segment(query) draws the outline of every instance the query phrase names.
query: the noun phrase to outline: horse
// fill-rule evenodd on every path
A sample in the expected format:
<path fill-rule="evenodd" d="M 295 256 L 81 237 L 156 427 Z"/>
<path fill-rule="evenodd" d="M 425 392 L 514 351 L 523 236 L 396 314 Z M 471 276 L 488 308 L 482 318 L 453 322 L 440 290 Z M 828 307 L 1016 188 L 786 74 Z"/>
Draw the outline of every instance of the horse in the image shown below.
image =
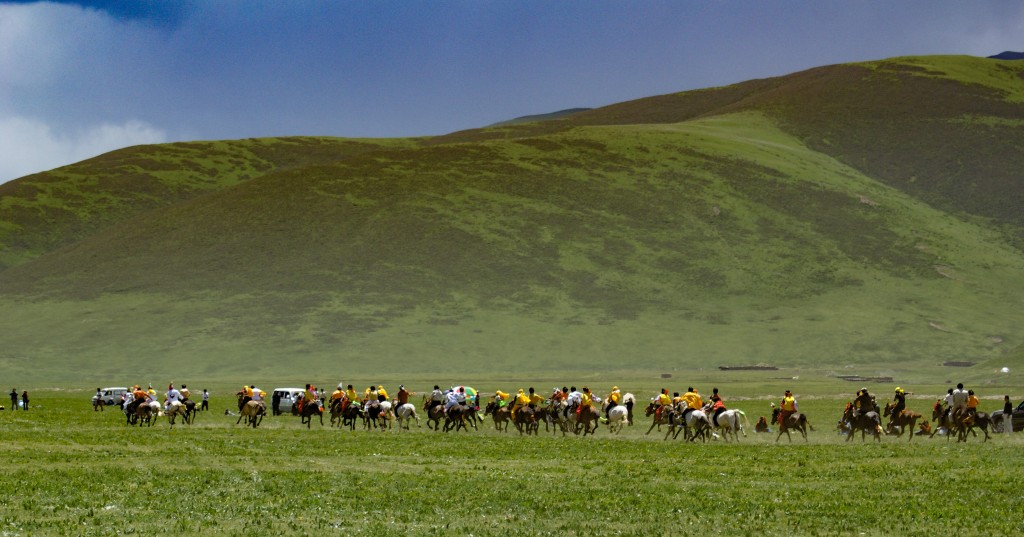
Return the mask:
<path fill-rule="evenodd" d="M 607 401 L 603 406 L 602 410 L 607 414 L 606 423 L 610 433 L 618 434 L 624 426 L 629 424 L 629 408 L 623 405 L 617 405 L 609 410 Z"/>
<path fill-rule="evenodd" d="M 470 410 L 470 407 L 460 404 L 455 404 L 447 409 L 445 423 L 443 429 L 445 433 L 453 429 L 457 432 L 460 428 L 468 431 L 468 427 L 466 423 L 466 417 Z"/>
<path fill-rule="evenodd" d="M 633 426 L 633 409 L 636 404 L 636 398 L 634 394 L 628 392 L 623 395 L 622 401 L 627 410 L 627 422 L 628 426 Z"/>
<path fill-rule="evenodd" d="M 391 423 L 394 418 L 392 411 L 393 406 L 391 402 L 386 400 L 384 401 L 380 401 L 381 412 L 379 417 L 381 430 L 385 430 L 391 428 Z"/>
<path fill-rule="evenodd" d="M 246 426 L 251 425 L 255 430 L 261 422 L 266 412 L 266 407 L 262 402 L 249 400 L 245 403 L 239 413 L 239 417 L 236 421 L 236 425 L 240 423 L 244 417 L 246 420 Z"/>
<path fill-rule="evenodd" d="M 159 415 L 159 403 L 153 401 L 148 403 L 143 401 L 135 408 L 135 419 L 132 423 L 140 426 L 140 428 L 144 422 L 147 426 L 152 426 L 155 417 Z"/>
<path fill-rule="evenodd" d="M 307 424 L 307 429 L 311 428 L 312 417 L 319 416 L 320 424 L 322 427 L 323 423 L 323 409 L 321 401 L 312 401 L 304 404 L 300 414 L 300 424 Z"/>
<path fill-rule="evenodd" d="M 508 425 L 511 420 L 511 414 L 510 409 L 506 406 L 499 406 L 495 400 L 487 404 L 484 412 L 484 416 L 491 415 L 495 426 L 495 430 L 508 432 Z"/>
<path fill-rule="evenodd" d="M 534 409 L 532 405 L 524 405 L 516 410 L 513 414 L 512 421 L 521 435 L 525 432 L 528 435 L 536 433 L 539 429 L 539 425 L 536 420 Z"/>
<path fill-rule="evenodd" d="M 808 441 L 807 434 L 808 428 L 813 431 L 814 430 L 807 419 L 805 415 L 799 412 L 795 412 L 791 414 L 785 419 L 785 423 L 780 422 L 781 409 L 775 407 L 772 412 L 771 424 L 779 424 L 779 433 L 776 439 L 777 443 L 781 437 L 781 434 L 786 433 L 789 440 L 792 441 L 789 429 L 795 429 L 800 432 L 804 439 Z"/>
<path fill-rule="evenodd" d="M 659 414 L 658 409 L 662 407 L 656 401 L 652 401 L 645 410 L 645 416 L 649 417 L 654 415 L 651 426 L 645 434 L 650 434 L 657 426 L 659 433 L 662 424 L 669 424 L 669 413 L 670 407 L 663 408 Z"/>
<path fill-rule="evenodd" d="M 886 432 L 891 432 L 895 427 L 899 427 L 899 431 L 896 435 L 898 439 L 904 432 L 909 431 L 909 441 L 912 441 L 917 420 L 921 418 L 921 414 L 908 410 L 904 409 L 897 415 L 893 415 L 893 410 L 895 403 L 889 401 L 884 408 L 883 417 L 890 417 L 890 420 L 886 427 Z"/>
<path fill-rule="evenodd" d="M 188 423 L 187 416 L 187 407 L 181 402 L 171 403 L 166 410 L 166 415 L 171 428 L 173 428 L 175 424 L 177 416 L 181 414 L 183 422 Z"/>
<path fill-rule="evenodd" d="M 345 397 L 330 400 L 329 410 L 330 414 L 330 421 L 331 427 L 341 427 L 343 419 L 343 412 L 342 408 L 344 405 Z"/>
<path fill-rule="evenodd" d="M 441 426 L 440 420 L 445 417 L 444 408 L 443 404 L 440 402 L 425 399 L 424 406 L 423 407 L 427 414 L 427 427 L 435 431 L 439 431 Z"/>
<path fill-rule="evenodd" d="M 592 405 L 583 405 L 577 409 L 576 418 L 576 422 L 574 432 L 578 435 L 581 429 L 584 437 L 588 434 L 593 435 L 597 430 L 600 416 Z"/>
<path fill-rule="evenodd" d="M 419 417 L 416 412 L 415 405 L 407 403 L 397 407 L 395 414 L 400 429 L 404 426 L 407 431 L 409 428 L 409 421 L 412 419 L 416 420 L 417 427 L 420 427 Z"/>
<path fill-rule="evenodd" d="M 342 413 L 341 427 L 347 426 L 354 431 L 357 420 L 364 417 L 363 414 L 363 410 L 361 404 L 357 401 L 351 401 L 345 408 Z"/>
<path fill-rule="evenodd" d="M 937 402 L 933 407 L 932 420 L 937 421 L 937 425 L 934 430 L 929 436 L 929 438 L 933 437 L 941 428 L 945 427 L 947 431 L 947 440 L 956 432 L 958 442 L 966 442 L 968 432 L 977 437 L 974 427 L 977 426 L 981 428 L 985 435 L 985 441 L 989 440 L 988 427 L 990 424 L 990 418 L 986 413 L 978 412 L 965 412 L 958 419 L 954 419 L 953 412 L 947 411 Z"/>
<path fill-rule="evenodd" d="M 376 428 L 380 425 L 379 421 L 381 418 L 382 408 L 380 402 L 374 399 L 369 399 L 365 404 L 363 408 L 363 420 L 364 428 L 368 430 L 372 428 Z"/>
<path fill-rule="evenodd" d="M 722 438 L 729 442 L 730 435 L 738 442 L 740 432 L 745 437 L 747 436 L 742 422 L 746 420 L 746 415 L 742 410 L 734 409 L 728 409 L 720 413 L 717 418 L 711 416 L 712 426 L 722 433 Z M 712 405 L 708 404 L 704 408 L 705 413 L 709 413 Z M 717 425 L 714 424 L 717 420 Z"/>
<path fill-rule="evenodd" d="M 195 402 L 190 399 L 186 399 L 181 402 L 185 406 L 185 410 L 183 414 L 183 420 L 188 424 L 192 424 L 198 412 L 198 406 Z"/>
<path fill-rule="evenodd" d="M 862 442 L 866 437 L 866 433 L 870 432 L 879 443 L 881 440 L 881 419 L 878 413 L 874 411 L 860 412 L 855 412 L 852 404 L 847 404 L 842 419 L 850 424 L 850 430 L 847 435 L 846 440 L 848 443 L 859 429 L 862 434 Z"/>
<path fill-rule="evenodd" d="M 713 428 L 710 420 L 703 410 L 698 409 L 694 409 L 688 412 L 683 408 L 673 408 L 669 413 L 668 419 L 669 429 L 666 434 L 665 439 L 672 435 L 673 439 L 677 438 L 680 432 L 684 432 L 684 438 L 692 442 L 699 437 L 705 442 L 708 434 Z"/>

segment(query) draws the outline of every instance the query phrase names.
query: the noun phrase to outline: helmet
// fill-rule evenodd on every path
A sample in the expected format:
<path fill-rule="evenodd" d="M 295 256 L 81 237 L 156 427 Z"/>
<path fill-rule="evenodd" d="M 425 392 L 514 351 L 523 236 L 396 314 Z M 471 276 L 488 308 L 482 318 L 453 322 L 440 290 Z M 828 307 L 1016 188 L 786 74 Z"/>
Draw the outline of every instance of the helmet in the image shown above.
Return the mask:
<path fill-rule="evenodd" d="M 900 387 L 896 387 L 895 390 L 896 393 L 904 393 L 904 390 Z"/>
<path fill-rule="evenodd" d="M 620 389 L 616 386 L 613 386 L 612 390 L 615 391 Z"/>

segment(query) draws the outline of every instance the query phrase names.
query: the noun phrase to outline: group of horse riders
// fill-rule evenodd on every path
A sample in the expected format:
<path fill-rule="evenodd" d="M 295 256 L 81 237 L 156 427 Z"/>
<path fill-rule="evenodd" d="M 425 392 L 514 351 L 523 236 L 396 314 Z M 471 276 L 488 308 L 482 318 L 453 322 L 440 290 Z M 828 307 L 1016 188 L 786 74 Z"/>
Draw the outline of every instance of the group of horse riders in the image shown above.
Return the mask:
<path fill-rule="evenodd" d="M 727 409 L 717 387 L 712 389 L 712 394 L 707 403 L 704 402 L 698 390 L 690 385 L 684 394 L 680 395 L 679 392 L 674 392 L 672 396 L 668 396 L 668 389 L 663 388 L 660 393 L 651 401 L 656 405 L 655 414 L 655 421 L 659 420 L 664 409 L 673 407 L 681 409 L 683 419 L 692 412 L 696 410 L 703 410 L 706 404 L 710 406 L 710 417 L 717 428 L 718 424 L 718 416 L 727 410 Z"/>
<path fill-rule="evenodd" d="M 137 384 L 121 396 L 120 406 L 127 417 L 129 425 L 140 422 L 137 418 L 149 419 L 145 416 L 159 415 L 160 410 L 170 415 L 177 415 L 180 411 L 184 413 L 186 421 L 190 421 L 191 417 L 197 409 L 196 403 L 190 399 L 191 392 L 184 383 L 179 390 L 170 382 L 161 405 L 158 401 L 158 394 L 151 384 L 144 390 Z M 206 408 L 208 404 L 208 392 L 204 390 L 203 407 Z M 140 407 L 146 405 L 146 415 L 140 413 Z M 96 398 L 101 398 L 102 394 L 98 388 Z"/>

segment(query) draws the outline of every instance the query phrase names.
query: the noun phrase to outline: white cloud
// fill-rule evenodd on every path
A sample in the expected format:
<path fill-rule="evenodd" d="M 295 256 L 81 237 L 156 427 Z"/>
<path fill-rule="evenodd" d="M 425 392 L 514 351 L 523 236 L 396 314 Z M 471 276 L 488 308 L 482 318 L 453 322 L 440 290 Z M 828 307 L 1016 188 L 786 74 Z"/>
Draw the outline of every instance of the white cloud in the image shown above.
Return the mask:
<path fill-rule="evenodd" d="M 30 174 L 51 169 L 86 159 L 116 149 L 134 145 L 160 143 L 167 141 L 166 133 L 143 122 L 132 120 L 119 125 L 111 124 L 102 124 L 70 133 L 59 132 L 42 121 L 18 117 L 0 118 L 0 183 Z"/>

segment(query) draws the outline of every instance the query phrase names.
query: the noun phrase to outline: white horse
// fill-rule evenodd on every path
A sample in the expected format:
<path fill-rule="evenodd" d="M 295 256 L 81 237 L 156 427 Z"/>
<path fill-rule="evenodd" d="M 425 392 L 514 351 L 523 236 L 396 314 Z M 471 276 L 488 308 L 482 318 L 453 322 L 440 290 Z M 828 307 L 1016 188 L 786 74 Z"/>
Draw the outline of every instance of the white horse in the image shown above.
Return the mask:
<path fill-rule="evenodd" d="M 743 421 L 746 421 L 746 415 L 742 410 L 734 409 L 730 409 L 722 412 L 717 419 L 717 427 L 714 426 L 714 418 L 712 418 L 712 427 L 721 432 L 721 436 L 728 442 L 731 435 L 737 442 L 740 439 L 738 433 L 742 433 L 746 438 Z"/>
<path fill-rule="evenodd" d="M 415 404 L 407 403 L 406 404 L 398 406 L 394 413 L 398 422 L 398 425 L 400 429 L 404 426 L 405 429 L 409 429 L 409 419 L 415 419 L 418 427 L 420 426 L 419 418 L 416 412 Z"/>
<path fill-rule="evenodd" d="M 627 393 L 623 398 L 623 404 L 616 406 L 610 410 L 607 410 L 607 403 L 603 408 L 606 412 L 608 418 L 602 419 L 602 423 L 606 424 L 610 432 L 614 434 L 618 434 L 624 425 L 630 425 L 629 414 L 630 410 L 635 402 L 635 398 L 632 393 Z"/>
<path fill-rule="evenodd" d="M 701 410 L 695 409 L 687 413 L 684 420 L 680 420 L 681 416 L 674 413 L 670 416 L 670 421 L 668 430 L 665 438 L 672 434 L 673 439 L 678 437 L 680 430 L 685 431 L 684 439 L 695 440 L 699 434 L 703 441 L 707 439 L 702 435 L 706 431 L 711 431 L 713 427 L 711 422 L 707 415 Z"/>
<path fill-rule="evenodd" d="M 393 411 L 393 407 L 391 401 L 382 401 L 380 404 L 380 410 L 379 419 L 382 420 L 381 425 L 381 429 L 386 429 L 391 427 L 391 423 L 395 418 Z"/>

